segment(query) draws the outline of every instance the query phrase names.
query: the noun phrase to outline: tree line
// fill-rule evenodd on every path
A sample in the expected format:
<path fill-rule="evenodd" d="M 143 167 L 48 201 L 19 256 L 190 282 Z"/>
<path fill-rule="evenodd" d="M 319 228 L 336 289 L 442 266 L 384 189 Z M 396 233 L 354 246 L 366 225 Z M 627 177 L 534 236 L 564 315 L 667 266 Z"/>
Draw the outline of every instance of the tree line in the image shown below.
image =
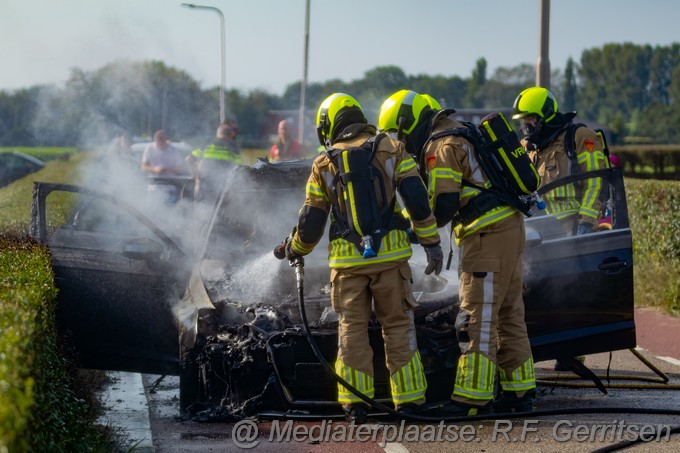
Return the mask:
<path fill-rule="evenodd" d="M 125 131 L 137 136 L 151 136 L 156 129 L 164 128 L 173 139 L 209 141 L 214 134 L 219 116 L 219 87 L 204 89 L 185 71 L 170 67 L 159 61 L 136 62 L 118 61 L 91 72 L 74 69 L 64 86 L 44 85 L 9 92 L 0 90 L 0 146 L 96 146 Z M 553 69 L 551 90 L 556 95 L 561 111 L 577 110 L 579 120 L 589 120 L 607 126 L 612 144 L 635 143 L 680 143 L 680 65 L 680 43 L 664 46 L 613 43 L 583 51 L 579 62 L 569 59 L 564 69 Z M 319 103 L 332 92 L 347 92 L 357 98 L 373 121 L 383 100 L 398 89 L 406 88 L 432 95 L 446 107 L 460 109 L 476 108 L 492 110 L 510 107 L 520 90 L 535 84 L 535 67 L 529 64 L 498 68 L 489 76 L 486 58 L 480 58 L 469 77 L 418 74 L 409 76 L 398 66 L 381 66 L 367 71 L 361 79 L 346 82 L 338 79 L 308 84 L 306 88 L 306 139 L 314 141 L 313 121 Z M 275 118 L 300 110 L 301 80 L 287 86 L 282 96 L 259 90 L 244 92 L 228 88 L 225 92 L 226 117 L 238 120 L 241 141 L 246 146 L 258 147 L 267 146 L 270 134 L 275 133 Z"/>

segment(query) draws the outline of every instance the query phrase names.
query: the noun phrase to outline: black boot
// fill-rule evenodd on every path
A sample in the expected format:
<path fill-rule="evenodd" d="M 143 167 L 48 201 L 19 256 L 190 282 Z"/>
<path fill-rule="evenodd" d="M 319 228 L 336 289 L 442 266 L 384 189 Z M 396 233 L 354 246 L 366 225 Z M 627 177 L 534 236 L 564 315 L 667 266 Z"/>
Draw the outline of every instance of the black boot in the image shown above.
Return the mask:
<path fill-rule="evenodd" d="M 501 393 L 493 403 L 494 412 L 498 413 L 533 412 L 533 402 L 535 395 L 535 391 L 531 390 L 526 392 L 521 398 L 518 398 L 516 392 L 506 391 L 501 392 Z"/>
<path fill-rule="evenodd" d="M 421 414 L 424 406 L 419 405 L 414 403 L 405 403 L 400 405 L 395 409 L 399 412 L 408 415 L 416 415 Z"/>
<path fill-rule="evenodd" d="M 346 411 L 346 420 L 349 422 L 353 422 L 356 424 L 363 424 L 367 422 L 367 417 L 368 413 L 365 405 L 357 404 L 351 406 Z"/>
<path fill-rule="evenodd" d="M 451 400 L 445 403 L 440 407 L 435 408 L 434 413 L 439 416 L 458 416 L 462 417 L 480 415 L 488 415 L 493 414 L 493 406 L 491 402 L 489 402 L 483 406 L 476 406 L 459 403 Z"/>

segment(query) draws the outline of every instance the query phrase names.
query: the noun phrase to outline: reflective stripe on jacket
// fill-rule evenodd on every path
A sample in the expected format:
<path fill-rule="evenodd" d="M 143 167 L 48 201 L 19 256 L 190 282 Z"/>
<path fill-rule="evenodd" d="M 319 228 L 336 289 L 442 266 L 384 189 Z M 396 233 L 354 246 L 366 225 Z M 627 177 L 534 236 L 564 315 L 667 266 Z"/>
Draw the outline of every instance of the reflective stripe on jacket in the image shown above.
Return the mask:
<path fill-rule="evenodd" d="M 242 159 L 240 155 L 233 151 L 225 147 L 216 145 L 217 144 L 212 144 L 203 150 L 199 149 L 192 151 L 192 156 L 197 159 L 206 159 L 225 160 L 232 161 L 237 163 L 241 163 Z"/>
<path fill-rule="evenodd" d="M 465 206 L 472 198 L 480 193 L 479 189 L 463 185 L 463 179 L 482 187 L 490 187 L 490 183 L 482 171 L 481 165 L 477 161 L 473 146 L 468 140 L 460 136 L 449 135 L 429 142 L 423 151 L 425 170 L 428 175 L 428 194 L 430 198 L 430 206 L 435 210 L 438 195 L 446 193 L 460 193 L 460 207 Z M 455 237 L 457 242 L 469 235 L 490 228 L 495 228 L 496 224 L 511 216 L 518 211 L 510 206 L 500 206 L 485 213 L 467 225 L 459 225 L 454 228 Z M 434 120 L 430 135 L 451 128 L 464 127 L 461 123 L 445 116 L 437 116 Z"/>
<path fill-rule="evenodd" d="M 355 245 L 342 237 L 332 238 L 328 250 L 329 266 L 335 268 L 342 268 L 388 262 L 400 262 L 408 260 L 413 254 L 406 230 L 392 229 L 382 239 L 377 257 L 364 258 Z M 415 161 L 409 156 L 402 143 L 385 136 L 379 143 L 372 164 L 383 176 L 386 200 L 378 200 L 379 204 L 391 203 L 402 180 L 406 178 L 417 178 L 422 185 Z M 336 173 L 336 169 L 325 154 L 317 157 L 313 163 L 311 173 L 306 186 L 306 198 L 298 224 L 304 224 L 305 207 L 320 209 L 328 216 L 332 205 L 338 203 L 333 187 Z M 435 219 L 431 212 L 426 218 L 418 220 L 411 219 L 413 229 L 422 245 L 432 245 L 440 242 Z M 334 148 L 338 149 L 361 146 L 373 135 L 368 130 L 349 140 L 333 143 Z M 305 243 L 296 231 L 291 246 L 294 252 L 304 256 L 311 252 L 318 242 Z M 401 216 L 402 207 L 395 201 L 394 215 Z M 320 231 L 315 237 L 321 238 L 324 225 L 319 225 Z M 339 209 L 345 214 L 344 203 L 339 203 Z M 424 197 L 423 202 L 427 211 L 427 201 Z M 331 222 L 335 224 L 335 219 L 331 215 Z"/>
<path fill-rule="evenodd" d="M 541 186 L 575 173 L 580 173 L 607 168 L 606 159 L 604 154 L 602 141 L 596 132 L 586 127 L 580 127 L 576 129 L 574 141 L 578 167 L 577 171 L 572 171 L 572 163 L 566 151 L 566 134 L 571 132 L 570 127 L 562 132 L 546 147 L 537 151 L 530 151 L 529 156 L 533 160 L 541 178 Z M 595 224 L 602 204 L 599 195 L 602 189 L 602 178 L 590 178 L 581 182 L 581 188 L 578 192 L 574 183 L 565 184 L 545 194 L 542 199 L 546 202 L 546 212 L 560 219 L 578 214 L 578 221 Z"/>

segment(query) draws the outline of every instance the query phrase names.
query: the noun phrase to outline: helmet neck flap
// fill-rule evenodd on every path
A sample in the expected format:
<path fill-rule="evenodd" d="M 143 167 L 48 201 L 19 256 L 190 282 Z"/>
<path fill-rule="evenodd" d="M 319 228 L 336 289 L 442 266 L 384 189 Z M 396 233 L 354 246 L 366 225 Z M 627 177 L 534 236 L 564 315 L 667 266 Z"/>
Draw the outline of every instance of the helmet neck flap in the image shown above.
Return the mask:
<path fill-rule="evenodd" d="M 405 145 L 406 149 L 410 154 L 419 158 L 423 150 L 422 149 L 430 134 L 434 117 L 437 112 L 428 108 L 421 114 L 417 124 L 410 134 L 406 135 Z"/>

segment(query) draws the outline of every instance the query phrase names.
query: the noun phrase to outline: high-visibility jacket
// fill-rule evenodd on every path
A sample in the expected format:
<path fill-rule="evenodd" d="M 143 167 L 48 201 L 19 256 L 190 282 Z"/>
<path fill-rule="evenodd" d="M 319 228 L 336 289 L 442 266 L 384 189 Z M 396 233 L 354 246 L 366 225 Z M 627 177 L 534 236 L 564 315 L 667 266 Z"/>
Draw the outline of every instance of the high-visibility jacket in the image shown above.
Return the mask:
<path fill-rule="evenodd" d="M 379 200 L 380 207 L 392 202 L 397 190 L 401 192 L 407 210 L 410 214 L 413 231 L 418 237 L 420 244 L 424 246 L 438 244 L 440 240 L 435 220 L 425 197 L 419 202 L 411 202 L 412 197 L 403 196 L 403 192 L 415 187 L 425 191 L 424 185 L 419 175 L 415 161 L 407 154 L 402 143 L 388 137 L 380 139 L 372 164 L 382 174 L 385 184 L 386 200 Z M 346 215 L 344 203 L 339 203 L 333 190 L 333 184 L 337 169 L 326 155 L 322 154 L 315 159 L 306 187 L 306 199 L 300 213 L 297 230 L 293 237 L 291 248 L 298 254 L 305 255 L 311 252 L 323 234 L 326 220 L 333 204 L 339 207 L 340 211 Z M 378 253 L 375 257 L 365 258 L 353 243 L 336 234 L 338 230 L 333 224 L 337 219 L 331 218 L 329 253 L 329 266 L 333 268 L 344 268 L 370 265 L 378 263 L 406 261 L 412 256 L 411 244 L 405 227 L 392 229 L 382 239 L 378 248 L 373 244 Z M 338 149 L 361 146 L 375 134 L 375 127 L 367 125 L 363 131 L 346 140 L 334 143 L 333 148 Z M 402 207 L 395 201 L 394 210 L 394 224 L 398 224 L 400 218 L 403 225 L 409 226 L 401 213 Z"/>
<path fill-rule="evenodd" d="M 423 162 L 428 179 L 428 192 L 430 205 L 434 211 L 439 195 L 459 192 L 460 200 L 460 208 L 464 207 L 471 199 L 480 194 L 480 190 L 463 184 L 463 179 L 482 187 L 490 187 L 491 183 L 484 174 L 480 165 L 475 156 L 473 145 L 466 139 L 460 136 L 448 135 L 429 142 L 423 150 Z M 481 232 L 498 227 L 499 223 L 512 216 L 517 210 L 509 206 L 498 206 L 485 213 L 467 225 L 459 224 L 454 230 L 456 241 L 459 242 L 465 237 L 476 232 Z M 463 127 L 462 123 L 446 116 L 445 111 L 433 118 L 433 125 L 430 132 L 431 135 L 447 129 Z"/>
<path fill-rule="evenodd" d="M 574 140 L 578 171 L 573 171 L 571 161 L 566 151 L 566 135 L 571 132 L 573 128 L 568 127 L 543 149 L 529 151 L 529 155 L 538 171 L 541 178 L 541 185 L 545 185 L 560 178 L 576 173 L 584 173 L 588 171 L 603 169 L 607 167 L 602 141 L 599 135 L 591 129 L 586 127 L 576 128 Z M 599 195 L 602 189 L 602 178 L 591 178 L 577 183 L 571 183 L 558 187 L 542 196 L 546 204 L 546 212 L 560 219 L 576 215 L 579 223 L 590 223 L 593 227 L 597 226 L 597 220 L 602 204 Z"/>
<path fill-rule="evenodd" d="M 235 163 L 241 163 L 242 159 L 236 146 L 223 141 L 219 141 L 210 145 L 204 149 L 195 149 L 191 154 L 193 158 L 198 160 L 205 159 L 211 159 L 221 161 L 231 161 Z"/>

